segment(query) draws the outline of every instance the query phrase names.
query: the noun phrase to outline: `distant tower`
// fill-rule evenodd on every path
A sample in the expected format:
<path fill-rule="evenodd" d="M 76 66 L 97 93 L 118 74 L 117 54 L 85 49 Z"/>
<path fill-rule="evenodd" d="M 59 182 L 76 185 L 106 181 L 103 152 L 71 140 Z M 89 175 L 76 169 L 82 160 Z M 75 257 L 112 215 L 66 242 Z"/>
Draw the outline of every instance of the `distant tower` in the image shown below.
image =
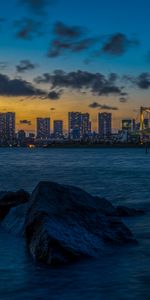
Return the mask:
<path fill-rule="evenodd" d="M 37 138 L 42 139 L 46 139 L 50 138 L 50 118 L 37 118 Z"/>
<path fill-rule="evenodd" d="M 99 113 L 98 116 L 98 132 L 101 137 L 109 137 L 111 135 L 112 131 L 112 114 L 110 113 L 105 112 L 103 113 Z"/>

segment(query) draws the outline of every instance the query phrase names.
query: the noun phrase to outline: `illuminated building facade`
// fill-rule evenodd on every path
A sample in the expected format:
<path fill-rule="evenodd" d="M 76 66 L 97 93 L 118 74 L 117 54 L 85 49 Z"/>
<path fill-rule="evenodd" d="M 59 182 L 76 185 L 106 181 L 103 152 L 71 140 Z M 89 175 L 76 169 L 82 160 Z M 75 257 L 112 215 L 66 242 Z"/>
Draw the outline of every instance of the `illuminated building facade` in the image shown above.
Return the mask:
<path fill-rule="evenodd" d="M 50 118 L 37 118 L 37 138 L 40 139 L 49 139 L 50 137 Z"/>
<path fill-rule="evenodd" d="M 54 137 L 57 138 L 64 136 L 63 135 L 63 121 L 61 120 L 54 120 Z"/>
<path fill-rule="evenodd" d="M 99 113 L 98 116 L 98 132 L 100 136 L 104 138 L 106 137 L 110 137 L 110 136 L 112 132 L 112 114 L 110 113 L 105 112 L 103 113 Z"/>

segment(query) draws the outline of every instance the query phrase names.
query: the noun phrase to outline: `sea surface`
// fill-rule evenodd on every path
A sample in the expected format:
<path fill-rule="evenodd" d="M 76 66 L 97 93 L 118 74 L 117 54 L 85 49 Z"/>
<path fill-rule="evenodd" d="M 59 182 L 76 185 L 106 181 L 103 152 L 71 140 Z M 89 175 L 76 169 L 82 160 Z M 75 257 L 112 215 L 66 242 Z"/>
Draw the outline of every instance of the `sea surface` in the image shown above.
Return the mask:
<path fill-rule="evenodd" d="M 124 221 L 133 232 L 139 243 L 137 246 L 130 246 L 115 248 L 98 259 L 92 259 L 60 268 L 48 268 L 33 262 L 29 255 L 22 239 L 11 235 L 2 228 L 0 228 L 0 300 L 102 300 L 126 300 L 130 299 L 141 300 L 150 300 L 150 152 L 146 155 L 144 149 L 127 148 L 117 149 L 114 148 L 98 149 L 10 149 L 0 148 L 0 190 L 15 190 L 23 188 L 31 192 L 39 181 L 54 181 L 80 187 L 93 194 L 105 197 L 115 205 L 124 205 L 139 208 L 143 208 L 147 212 L 145 216 L 126 219 Z"/>

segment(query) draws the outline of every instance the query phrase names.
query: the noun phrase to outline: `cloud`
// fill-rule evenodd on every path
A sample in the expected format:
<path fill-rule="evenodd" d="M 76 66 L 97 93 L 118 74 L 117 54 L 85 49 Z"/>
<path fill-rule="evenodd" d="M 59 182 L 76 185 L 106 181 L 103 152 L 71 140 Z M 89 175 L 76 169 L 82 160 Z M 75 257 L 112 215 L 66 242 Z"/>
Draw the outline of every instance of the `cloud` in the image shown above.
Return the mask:
<path fill-rule="evenodd" d="M 128 100 L 128 98 L 126 97 L 120 97 L 119 100 L 121 103 L 126 103 Z"/>
<path fill-rule="evenodd" d="M 97 38 L 94 38 L 87 36 L 87 31 L 85 28 L 78 26 L 69 26 L 61 22 L 58 22 L 54 24 L 53 33 L 53 38 L 51 41 L 48 53 L 48 57 L 57 57 L 66 54 L 70 52 L 74 53 L 82 52 L 89 49 L 98 41 Z"/>
<path fill-rule="evenodd" d="M 124 75 L 122 79 L 126 84 L 131 84 L 131 87 L 136 87 L 143 90 L 146 90 L 150 88 L 150 73 L 146 72 L 144 72 L 142 73 L 137 76 Z"/>
<path fill-rule="evenodd" d="M 130 48 L 135 47 L 139 45 L 139 41 L 137 39 L 133 38 L 128 38 L 125 34 L 121 33 L 115 33 L 117 34 L 110 35 L 103 44 L 101 51 L 104 54 L 106 54 L 114 56 L 120 56 L 127 52 Z"/>
<path fill-rule="evenodd" d="M 94 102 L 90 104 L 89 107 L 95 109 L 95 108 L 99 108 L 101 110 L 118 110 L 118 108 L 113 106 L 111 106 L 104 104 L 100 104 L 96 102 Z"/>
<path fill-rule="evenodd" d="M 118 77 L 115 73 L 111 74 L 107 77 L 104 75 L 100 73 L 93 73 L 79 70 L 75 72 L 71 72 L 67 73 L 62 70 L 55 70 L 52 74 L 48 73 L 43 74 L 43 76 L 38 76 L 35 80 L 36 83 L 48 83 L 50 84 L 52 89 L 60 88 L 65 88 L 82 92 L 91 92 L 93 95 L 98 96 L 103 96 L 103 95 L 107 96 L 112 95 L 121 95 L 123 87 L 119 87 L 116 82 Z"/>
<path fill-rule="evenodd" d="M 28 18 L 23 18 L 23 19 L 15 21 L 14 25 L 15 25 L 16 29 L 17 27 L 16 37 L 23 40 L 30 40 L 36 36 L 41 36 L 42 34 L 41 29 L 42 23 L 40 21 L 36 21 L 32 19 Z"/>
<path fill-rule="evenodd" d="M 85 32 L 85 28 L 77 26 L 69 26 L 65 24 L 62 22 L 56 22 L 54 26 L 54 34 L 63 38 L 65 38 L 74 39 L 82 37 L 82 36 Z"/>
<path fill-rule="evenodd" d="M 150 73 L 144 72 L 146 73 L 142 73 L 134 80 L 133 78 L 132 81 L 141 89 L 149 89 L 150 87 Z"/>
<path fill-rule="evenodd" d="M 62 92 L 62 90 L 57 91 L 53 90 L 51 90 L 48 94 L 47 98 L 51 99 L 52 100 L 56 100 L 60 99 Z"/>
<path fill-rule="evenodd" d="M 19 124 L 20 123 L 21 124 L 25 124 L 31 126 L 32 124 L 30 120 L 20 120 Z"/>
<path fill-rule="evenodd" d="M 0 70 L 3 70 L 7 69 L 8 65 L 8 62 L 6 62 L 0 61 Z"/>
<path fill-rule="evenodd" d="M 24 73 L 25 71 L 29 71 L 35 69 L 36 67 L 37 66 L 28 60 L 21 60 L 20 62 L 16 67 L 17 72 L 20 73 Z"/>
<path fill-rule="evenodd" d="M 10 79 L 7 75 L 1 74 L 0 75 L 0 96 L 10 96 L 14 97 L 21 96 L 30 96 L 30 97 L 34 96 L 38 97 L 42 96 L 46 96 L 47 94 L 46 92 L 36 88 L 30 83 L 24 80 L 16 78 L 14 79 Z"/>

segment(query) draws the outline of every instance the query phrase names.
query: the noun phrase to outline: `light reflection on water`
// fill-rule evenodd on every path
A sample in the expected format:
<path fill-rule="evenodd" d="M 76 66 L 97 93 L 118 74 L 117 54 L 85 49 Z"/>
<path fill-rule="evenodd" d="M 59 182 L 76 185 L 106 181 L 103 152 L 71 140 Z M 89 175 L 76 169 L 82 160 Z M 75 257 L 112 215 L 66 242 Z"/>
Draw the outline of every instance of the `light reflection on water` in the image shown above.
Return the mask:
<path fill-rule="evenodd" d="M 79 300 L 87 299 L 110 300 L 143 299 L 150 300 L 150 232 L 149 211 L 146 216 L 138 218 L 130 219 L 126 220 L 127 224 L 133 231 L 139 241 L 139 245 L 135 247 L 115 248 L 111 254 L 97 260 L 89 260 L 73 265 L 57 269 L 49 269 L 42 266 L 37 266 L 28 255 L 23 240 L 7 234 L 4 230 L 0 229 L 0 299 L 5 300 L 16 300 L 25 299 L 38 300 L 42 299 Z M 115 204 L 119 204 L 143 207 L 148 211 L 150 207 L 149 185 L 150 179 L 150 154 L 146 155 L 143 149 L 31 149 L 0 149 L 0 190 L 15 190 L 19 188 L 24 188 L 31 191 L 40 180 L 50 180 L 73 185 L 79 186 L 94 194 L 107 197 Z"/>

